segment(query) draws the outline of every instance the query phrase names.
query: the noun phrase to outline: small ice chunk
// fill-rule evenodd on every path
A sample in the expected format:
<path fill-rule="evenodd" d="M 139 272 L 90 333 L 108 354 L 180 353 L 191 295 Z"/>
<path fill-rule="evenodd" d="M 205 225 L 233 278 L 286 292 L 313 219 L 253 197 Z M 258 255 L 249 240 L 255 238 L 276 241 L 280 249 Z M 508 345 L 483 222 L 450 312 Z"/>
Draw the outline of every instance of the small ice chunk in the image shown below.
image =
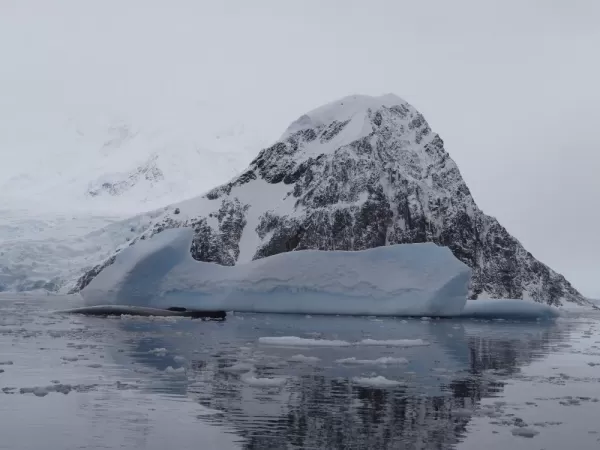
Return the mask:
<path fill-rule="evenodd" d="M 355 345 L 378 346 L 387 346 L 404 347 L 423 346 L 430 345 L 427 341 L 420 339 L 381 340 L 365 339 L 355 343 L 341 340 L 315 339 L 309 338 L 304 338 L 293 336 L 282 336 L 280 337 L 261 337 L 258 341 L 262 344 L 283 346 L 324 347 L 345 347 Z"/>
<path fill-rule="evenodd" d="M 147 352 L 158 356 L 165 356 L 167 352 L 166 348 L 155 348 Z"/>
<path fill-rule="evenodd" d="M 252 364 L 241 362 L 237 362 L 239 363 L 236 363 L 231 366 L 224 368 L 223 370 L 227 372 L 237 373 L 248 372 L 252 370 L 253 370 L 254 366 Z"/>
<path fill-rule="evenodd" d="M 185 372 L 185 368 L 184 367 L 174 368 L 172 366 L 168 366 L 165 370 L 165 372 L 172 373 L 183 373 Z"/>
<path fill-rule="evenodd" d="M 320 358 L 319 358 L 315 356 L 307 356 L 300 354 L 296 354 L 298 355 L 294 355 L 289 358 L 289 361 L 296 362 L 301 362 L 312 363 L 320 361 Z"/>
<path fill-rule="evenodd" d="M 383 340 L 365 339 L 359 342 L 361 345 L 376 346 L 386 346 L 405 347 L 422 346 L 426 346 L 430 344 L 428 342 L 421 339 L 411 339 L 389 340 Z"/>
<path fill-rule="evenodd" d="M 173 361 L 179 364 L 184 364 L 186 362 L 186 358 L 182 356 L 176 355 L 178 356 L 174 356 Z"/>
<path fill-rule="evenodd" d="M 513 429 L 512 428 L 511 432 L 514 436 L 518 436 L 528 438 L 532 438 L 539 434 L 539 431 L 536 430 L 531 428 L 525 427 L 517 427 Z"/>
<path fill-rule="evenodd" d="M 403 385 L 404 383 L 397 381 L 388 379 L 382 376 L 377 376 L 373 377 L 356 377 L 352 379 L 354 383 L 365 386 L 376 387 L 393 387 Z"/>
<path fill-rule="evenodd" d="M 250 375 L 242 377 L 242 380 L 246 383 L 252 386 L 257 387 L 281 387 L 286 383 L 287 379 L 283 377 L 270 377 L 260 378 Z"/>
<path fill-rule="evenodd" d="M 74 362 L 79 360 L 79 358 L 75 356 L 65 356 L 61 357 L 62 360 L 70 362 Z"/>
<path fill-rule="evenodd" d="M 304 346 L 311 347 L 309 346 L 322 347 L 340 347 L 353 345 L 349 342 L 340 340 L 312 339 L 293 336 L 283 336 L 279 337 L 260 337 L 258 340 L 259 343 L 268 345 L 287 346 Z"/>
<path fill-rule="evenodd" d="M 375 359 L 371 360 L 367 359 L 358 359 L 354 357 L 349 357 L 351 358 L 347 358 L 336 360 L 336 363 L 342 364 L 355 365 L 399 365 L 408 363 L 408 359 L 401 357 L 382 357 Z"/>

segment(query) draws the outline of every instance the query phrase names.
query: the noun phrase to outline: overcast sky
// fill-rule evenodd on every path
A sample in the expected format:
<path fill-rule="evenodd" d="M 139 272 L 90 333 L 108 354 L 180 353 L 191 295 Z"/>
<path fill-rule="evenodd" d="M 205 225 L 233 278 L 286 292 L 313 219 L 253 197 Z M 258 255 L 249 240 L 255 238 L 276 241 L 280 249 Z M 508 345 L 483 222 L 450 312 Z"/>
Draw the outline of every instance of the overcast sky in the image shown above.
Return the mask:
<path fill-rule="evenodd" d="M 0 100 L 14 109 L 60 108 L 67 103 L 126 109 L 132 114 L 143 114 L 147 108 L 176 107 L 178 100 L 219 104 L 275 140 L 297 116 L 324 103 L 354 93 L 379 95 L 390 91 L 409 101 L 424 114 L 434 131 L 440 134 L 482 210 L 496 218 L 537 257 L 562 273 L 586 295 L 600 297 L 600 150 L 597 127 L 600 123 L 600 0 L 502 0 L 376 1 L 326 0 L 154 1 L 150 0 L 56 1 L 0 0 Z"/>

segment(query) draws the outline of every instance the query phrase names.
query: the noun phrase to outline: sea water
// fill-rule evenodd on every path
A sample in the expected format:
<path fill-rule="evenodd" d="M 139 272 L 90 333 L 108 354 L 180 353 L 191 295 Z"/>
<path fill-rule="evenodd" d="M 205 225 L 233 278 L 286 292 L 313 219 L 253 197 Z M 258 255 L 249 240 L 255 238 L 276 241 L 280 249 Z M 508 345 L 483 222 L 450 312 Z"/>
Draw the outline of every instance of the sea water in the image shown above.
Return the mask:
<path fill-rule="evenodd" d="M 0 295 L 0 449 L 74 448 L 193 449 L 270 449 L 293 448 L 336 449 L 506 449 L 600 449 L 600 389 L 600 315 L 574 316 L 551 321 L 509 321 L 388 318 L 259 314 L 230 314 L 222 323 L 181 318 L 116 317 L 106 318 L 58 314 L 57 310 L 78 306 L 78 297 Z"/>

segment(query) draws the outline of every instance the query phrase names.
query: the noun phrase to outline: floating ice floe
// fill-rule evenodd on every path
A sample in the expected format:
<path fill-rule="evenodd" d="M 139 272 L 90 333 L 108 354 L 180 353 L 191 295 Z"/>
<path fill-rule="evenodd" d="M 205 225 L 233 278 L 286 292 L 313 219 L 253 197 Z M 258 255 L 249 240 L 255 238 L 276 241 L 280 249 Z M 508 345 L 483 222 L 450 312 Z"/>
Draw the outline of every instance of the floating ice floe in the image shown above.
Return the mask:
<path fill-rule="evenodd" d="M 388 387 L 394 387 L 403 385 L 404 383 L 397 381 L 388 379 L 382 376 L 376 376 L 372 377 L 356 377 L 351 380 L 356 384 L 364 386 L 381 388 Z"/>
<path fill-rule="evenodd" d="M 381 357 L 373 360 L 367 359 L 358 359 L 355 357 L 350 357 L 336 360 L 336 363 L 348 365 L 399 365 L 408 363 L 408 359 L 401 357 Z"/>
<path fill-rule="evenodd" d="M 260 337 L 258 340 L 259 343 L 267 345 L 284 346 L 288 346 L 295 347 L 293 346 L 308 347 L 344 347 L 353 345 L 349 342 L 341 340 L 316 339 L 308 338 L 304 338 L 293 336 L 281 336 L 279 337 Z"/>
<path fill-rule="evenodd" d="M 294 355 L 289 358 L 289 361 L 296 362 L 301 362 L 312 363 L 320 361 L 320 358 L 319 358 L 315 356 L 307 356 L 300 354 L 296 354 L 298 355 Z"/>

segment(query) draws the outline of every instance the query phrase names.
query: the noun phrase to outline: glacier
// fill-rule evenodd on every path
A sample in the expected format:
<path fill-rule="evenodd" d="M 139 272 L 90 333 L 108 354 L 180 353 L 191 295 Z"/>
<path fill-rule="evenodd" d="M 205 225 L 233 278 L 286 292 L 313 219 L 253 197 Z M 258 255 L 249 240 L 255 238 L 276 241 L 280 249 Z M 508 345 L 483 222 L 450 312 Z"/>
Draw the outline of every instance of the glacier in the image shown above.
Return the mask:
<path fill-rule="evenodd" d="M 116 305 L 157 308 L 181 307 L 191 310 L 219 310 L 249 312 L 403 316 L 456 316 L 465 306 L 472 269 L 454 257 L 449 249 L 430 243 L 386 246 L 360 251 L 330 251 L 306 250 L 275 255 L 235 266 L 226 266 L 194 260 L 189 251 L 195 231 L 190 228 L 175 228 L 165 230 L 149 239 L 140 241 L 118 253 L 113 264 L 100 273 L 81 293 L 87 306 Z"/>
<path fill-rule="evenodd" d="M 359 251 L 330 251 L 304 250 L 279 254 L 233 266 L 227 266 L 194 260 L 189 251 L 195 233 L 192 228 L 174 228 L 165 230 L 149 239 L 140 241 L 118 253 L 113 264 L 100 273 L 81 293 L 87 308 L 76 310 L 91 313 L 119 306 L 118 311 L 135 314 L 141 311 L 164 311 L 168 308 L 184 308 L 188 311 L 228 311 L 270 313 L 370 315 L 389 316 L 418 316 L 492 318 L 532 318 L 557 317 L 558 309 L 546 305 L 522 300 L 485 300 L 467 301 L 471 269 L 455 257 L 449 249 L 431 243 L 390 245 Z"/>

